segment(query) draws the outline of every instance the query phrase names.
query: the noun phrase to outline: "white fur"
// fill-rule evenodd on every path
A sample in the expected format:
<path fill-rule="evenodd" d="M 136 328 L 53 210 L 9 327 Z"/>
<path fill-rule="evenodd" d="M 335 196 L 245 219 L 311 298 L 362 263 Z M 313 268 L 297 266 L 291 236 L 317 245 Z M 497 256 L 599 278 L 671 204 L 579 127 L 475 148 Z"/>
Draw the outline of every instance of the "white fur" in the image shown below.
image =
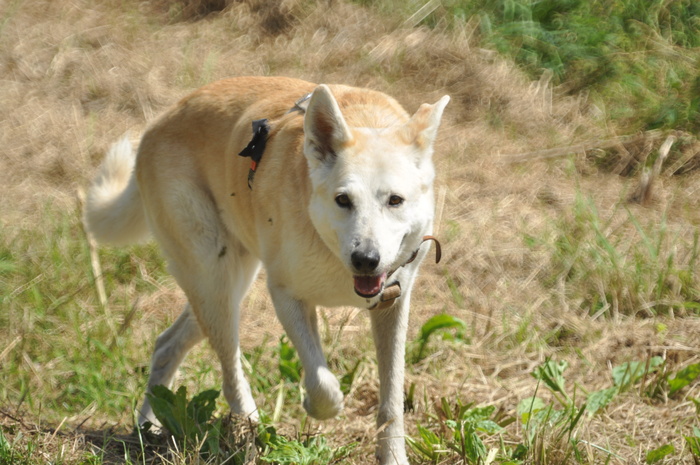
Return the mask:
<path fill-rule="evenodd" d="M 135 155 L 128 137 L 125 136 L 111 146 L 88 192 L 84 216 L 85 223 L 89 225 L 90 231 L 95 239 L 100 242 L 122 245 L 145 240 L 149 235 L 149 231 L 142 206 L 138 186 L 135 178 L 132 174 L 134 169 Z"/>
<path fill-rule="evenodd" d="M 192 347 L 207 337 L 222 365 L 224 394 L 233 411 L 258 419 L 256 404 L 242 370 L 238 331 L 241 301 L 262 264 L 266 267 L 270 292 L 276 312 L 303 363 L 306 394 L 303 407 L 313 418 L 332 419 L 344 409 L 340 383 L 327 367 L 318 330 L 316 307 L 348 305 L 370 308 L 381 296 L 366 298 L 355 294 L 352 276 L 358 273 L 351 256 L 360 246 L 369 248 L 378 255 L 376 275 L 394 273 L 386 284 L 399 280 L 403 294 L 390 309 L 370 311 L 380 375 L 380 401 L 378 417 L 377 456 L 382 465 L 408 464 L 404 442 L 403 409 L 404 354 L 411 291 L 420 262 L 428 250 L 424 246 L 413 263 L 402 266 L 420 246 L 422 236 L 431 233 L 433 218 L 433 183 L 432 146 L 447 98 L 423 107 L 409 120 L 394 100 L 372 92 L 377 110 L 400 122 L 379 128 L 349 126 L 329 86 L 317 86 L 304 117 L 303 149 L 309 177 L 288 182 L 299 160 L 288 153 L 303 148 L 269 145 L 262 163 L 268 169 L 257 174 L 251 192 L 245 183 L 246 165 L 236 157 L 233 166 L 217 165 L 221 153 L 230 158 L 246 144 L 251 122 L 243 117 L 232 129 L 231 144 L 228 134 L 203 135 L 206 130 L 220 123 L 221 102 L 249 98 L 235 89 L 242 80 L 248 88 L 271 87 L 267 95 L 286 90 L 286 86 L 303 89 L 308 83 L 270 78 L 238 78 L 192 95 L 167 114 L 144 135 L 136 164 L 127 138 L 112 146 L 89 191 L 84 220 L 90 232 L 101 242 L 124 243 L 146 237 L 148 226 L 169 260 L 169 268 L 190 301 L 177 321 L 156 340 L 148 388 L 161 384 L 170 386 L 179 365 Z M 140 422 L 156 422 L 147 400 L 140 411 Z M 352 208 L 342 208 L 335 200 L 340 192 L 352 200 Z M 308 202 L 299 206 L 299 192 L 308 192 Z M 400 205 L 389 205 L 392 194 L 404 200 Z M 241 109 L 231 109 L 231 120 L 235 122 Z M 216 91 L 225 95 L 211 103 Z M 228 171 L 238 174 L 229 180 Z M 206 112 L 208 104 L 217 111 Z"/>

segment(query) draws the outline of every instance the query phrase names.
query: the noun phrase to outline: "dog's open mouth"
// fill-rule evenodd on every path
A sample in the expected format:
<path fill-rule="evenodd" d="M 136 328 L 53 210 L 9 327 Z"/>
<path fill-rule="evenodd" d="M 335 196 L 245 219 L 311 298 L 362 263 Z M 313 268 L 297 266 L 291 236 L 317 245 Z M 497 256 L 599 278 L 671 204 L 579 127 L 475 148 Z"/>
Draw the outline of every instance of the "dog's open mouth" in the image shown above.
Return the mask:
<path fill-rule="evenodd" d="M 364 276 L 354 275 L 354 291 L 360 296 L 366 298 L 372 298 L 379 294 L 383 289 L 387 276 L 385 272 L 380 275 L 374 276 Z"/>

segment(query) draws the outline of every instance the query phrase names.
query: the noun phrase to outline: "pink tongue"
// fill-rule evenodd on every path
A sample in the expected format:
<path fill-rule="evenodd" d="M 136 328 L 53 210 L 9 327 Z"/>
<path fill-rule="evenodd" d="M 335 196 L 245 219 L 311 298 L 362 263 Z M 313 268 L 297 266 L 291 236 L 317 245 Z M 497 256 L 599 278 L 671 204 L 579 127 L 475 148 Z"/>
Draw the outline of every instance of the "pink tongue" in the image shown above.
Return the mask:
<path fill-rule="evenodd" d="M 387 274 L 383 274 L 378 276 L 354 276 L 354 285 L 356 293 L 364 297 L 372 297 L 381 292 Z"/>

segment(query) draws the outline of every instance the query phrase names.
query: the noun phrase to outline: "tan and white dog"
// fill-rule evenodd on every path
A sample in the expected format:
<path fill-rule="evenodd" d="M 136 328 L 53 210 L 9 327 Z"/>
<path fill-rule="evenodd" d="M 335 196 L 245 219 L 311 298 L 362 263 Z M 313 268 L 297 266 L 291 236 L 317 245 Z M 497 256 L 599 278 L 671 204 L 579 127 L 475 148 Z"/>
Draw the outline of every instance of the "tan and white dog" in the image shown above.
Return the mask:
<path fill-rule="evenodd" d="M 431 233 L 434 213 L 432 148 L 448 95 L 433 105 L 423 104 L 411 118 L 395 100 L 379 92 L 338 85 L 318 85 L 290 78 L 240 77 L 215 82 L 192 93 L 158 119 L 144 134 L 136 154 L 126 138 L 112 146 L 89 190 L 84 219 L 91 234 L 100 242 L 122 244 L 143 240 L 152 234 L 162 247 L 171 271 L 189 300 L 179 319 L 156 340 L 148 386 L 169 385 L 188 350 L 206 337 L 219 357 L 223 374 L 223 392 L 233 412 L 257 419 L 256 406 L 242 369 L 238 334 L 240 303 L 262 265 L 266 268 L 269 288 L 276 312 L 303 363 L 306 394 L 303 406 L 311 416 L 322 420 L 337 416 L 344 407 L 338 379 L 328 370 L 318 333 L 316 307 L 354 306 L 369 309 L 380 377 L 377 456 L 382 464 L 407 464 L 404 439 L 403 408 L 404 353 L 411 292 L 419 264 L 429 246 L 420 247 L 424 235 Z M 252 140 L 251 122 L 265 118 L 270 121 L 264 152 L 249 186 L 250 160 L 237 156 Z M 141 421 L 155 421 L 147 399 L 141 410 Z M 313 91 L 304 112 L 294 101 Z M 384 296 L 386 289 L 401 287 L 398 299 Z"/>

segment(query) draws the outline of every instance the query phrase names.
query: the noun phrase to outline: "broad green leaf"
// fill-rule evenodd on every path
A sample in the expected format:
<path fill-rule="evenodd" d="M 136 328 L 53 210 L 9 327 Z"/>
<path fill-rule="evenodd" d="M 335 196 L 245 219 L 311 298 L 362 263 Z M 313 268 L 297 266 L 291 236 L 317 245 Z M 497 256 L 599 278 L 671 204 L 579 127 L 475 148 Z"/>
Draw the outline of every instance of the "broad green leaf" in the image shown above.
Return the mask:
<path fill-rule="evenodd" d="M 463 415 L 462 418 L 465 419 L 477 420 L 488 419 L 492 416 L 496 409 L 496 406 L 490 405 L 492 406 L 478 407 L 467 410 Z"/>
<path fill-rule="evenodd" d="M 676 451 L 672 444 L 667 444 L 648 452 L 646 455 L 646 463 L 651 464 L 655 463 L 661 460 L 668 455 Z"/>
<path fill-rule="evenodd" d="M 530 397 L 524 399 L 520 401 L 517 407 L 517 413 L 521 418 L 523 424 L 526 424 L 529 420 L 531 415 L 545 408 L 546 406 L 545 402 L 541 399 L 537 397 Z"/>
<path fill-rule="evenodd" d="M 299 369 L 299 367 L 294 364 L 279 362 L 279 368 L 281 373 L 284 378 L 294 383 L 298 383 L 301 379 L 301 375 Z"/>
<path fill-rule="evenodd" d="M 222 433 L 222 423 L 221 419 L 217 419 L 215 422 L 202 425 L 202 435 L 206 435 L 205 443 L 201 451 L 212 454 L 217 454 L 220 449 L 219 443 Z"/>
<path fill-rule="evenodd" d="M 448 314 L 440 314 L 432 317 L 421 327 L 419 339 L 426 341 L 437 330 L 449 328 L 459 328 L 463 329 L 466 328 L 466 323 L 462 320 Z"/>
<path fill-rule="evenodd" d="M 272 449 L 269 453 L 261 457 L 260 460 L 279 464 L 310 465 L 325 465 L 338 456 L 335 451 L 326 444 L 325 438 L 321 437 L 312 437 L 307 440 L 302 442 L 285 438 L 282 436 L 277 436 L 277 440 Z M 341 453 L 347 454 L 350 450 L 348 449 Z"/>
<path fill-rule="evenodd" d="M 291 345 L 286 342 L 286 338 L 281 337 L 279 347 L 279 355 L 282 360 L 291 360 L 295 358 L 296 353 L 295 349 Z"/>
<path fill-rule="evenodd" d="M 681 389 L 687 386 L 695 380 L 700 374 L 700 363 L 689 365 L 689 366 L 677 372 L 674 378 L 669 380 L 668 382 L 670 390 L 669 391 L 669 396 L 674 394 Z"/>
<path fill-rule="evenodd" d="M 476 433 L 476 429 L 474 423 L 469 421 L 458 421 L 448 420 L 444 423 L 453 430 L 453 436 L 454 440 L 447 443 L 448 447 L 463 456 L 466 456 L 471 462 L 478 463 L 487 457 L 487 451 L 486 447 Z"/>
<path fill-rule="evenodd" d="M 183 385 L 174 393 L 163 386 L 155 386 L 147 395 L 155 416 L 168 431 L 179 441 L 199 443 L 206 435 L 207 439 L 202 449 L 203 452 L 211 452 L 215 453 L 218 449 L 220 423 L 208 424 L 216 407 L 216 400 L 219 395 L 219 391 L 209 390 L 201 392 L 188 402 L 186 389 Z"/>
<path fill-rule="evenodd" d="M 443 329 L 453 328 L 466 329 L 466 323 L 460 319 L 444 313 L 431 317 L 421 328 L 420 333 L 415 342 L 417 344 L 418 348 L 415 354 L 411 358 L 414 364 L 415 363 L 422 360 L 424 351 L 430 337 L 437 331 Z"/>
<path fill-rule="evenodd" d="M 204 424 L 210 420 L 216 407 L 216 399 L 219 397 L 220 391 L 216 390 L 206 390 L 195 396 L 189 403 L 187 409 L 188 416 L 194 420 L 198 424 Z"/>
<path fill-rule="evenodd" d="M 612 374 L 615 385 L 621 387 L 627 387 L 637 382 L 647 373 L 654 371 L 657 367 L 663 363 L 662 357 L 657 356 L 650 358 L 648 369 L 647 368 L 647 362 L 643 362 L 637 361 L 627 362 L 613 368 Z"/>
<path fill-rule="evenodd" d="M 155 416 L 166 429 L 176 438 L 180 440 L 184 439 L 186 435 L 185 415 L 186 409 L 186 388 L 182 385 L 175 394 L 167 388 L 159 385 L 153 387 L 147 395 Z"/>
<path fill-rule="evenodd" d="M 476 423 L 477 430 L 485 432 L 489 434 L 494 434 L 499 432 L 504 429 L 492 420 L 481 420 Z"/>
<path fill-rule="evenodd" d="M 464 441 L 466 452 L 467 457 L 471 458 L 474 463 L 481 461 L 486 458 L 488 452 L 485 445 L 474 431 L 471 431 L 467 434 L 465 434 Z"/>
<path fill-rule="evenodd" d="M 614 386 L 609 388 L 593 392 L 588 396 L 587 400 L 586 409 L 590 414 L 594 414 L 598 411 L 605 408 L 619 392 L 619 386 Z"/>
<path fill-rule="evenodd" d="M 523 444 L 518 444 L 515 449 L 511 455 L 511 458 L 515 460 L 522 460 L 526 458 L 528 450 L 530 449 Z"/>

